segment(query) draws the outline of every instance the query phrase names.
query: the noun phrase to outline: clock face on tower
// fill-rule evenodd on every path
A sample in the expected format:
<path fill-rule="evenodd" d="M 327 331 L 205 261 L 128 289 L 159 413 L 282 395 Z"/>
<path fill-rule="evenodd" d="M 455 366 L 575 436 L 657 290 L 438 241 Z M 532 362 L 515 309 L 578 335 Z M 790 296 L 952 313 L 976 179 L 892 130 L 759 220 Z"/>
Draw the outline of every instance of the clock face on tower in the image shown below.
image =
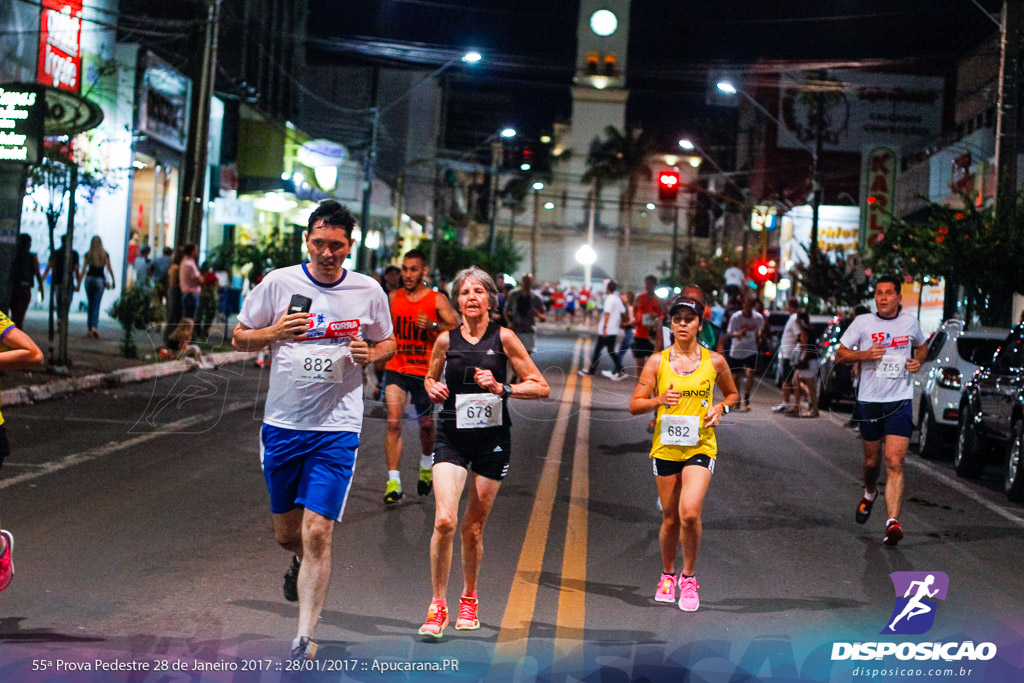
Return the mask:
<path fill-rule="evenodd" d="M 616 16 L 612 11 L 606 9 L 602 9 L 594 12 L 590 18 L 590 25 L 591 29 L 596 35 L 604 37 L 612 35 L 616 31 L 618 24 L 618 20 Z"/>

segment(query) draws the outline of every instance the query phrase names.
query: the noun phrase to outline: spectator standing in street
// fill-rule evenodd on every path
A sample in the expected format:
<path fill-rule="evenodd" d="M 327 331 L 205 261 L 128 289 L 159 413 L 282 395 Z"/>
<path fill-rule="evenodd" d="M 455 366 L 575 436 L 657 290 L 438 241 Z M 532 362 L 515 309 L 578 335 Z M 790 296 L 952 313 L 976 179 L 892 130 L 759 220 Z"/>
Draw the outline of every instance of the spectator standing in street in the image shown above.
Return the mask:
<path fill-rule="evenodd" d="M 0 312 L 0 371 L 4 372 L 35 367 L 41 365 L 44 360 L 42 352 L 27 334 L 20 329 L 4 314 Z M 0 591 L 5 590 L 10 583 L 14 574 L 13 557 L 14 540 L 11 532 L 0 527 Z M 0 468 L 10 452 L 10 446 L 2 414 L 0 414 Z"/>
<path fill-rule="evenodd" d="M 511 426 L 508 399 L 546 399 L 551 390 L 517 335 L 490 320 L 489 310 L 496 305 L 497 289 L 491 277 L 475 266 L 458 272 L 452 286 L 462 321 L 454 330 L 440 333 L 434 345 L 424 386 L 433 403 L 444 403 L 438 417 L 438 430 L 433 469 L 435 517 L 430 547 L 432 598 L 425 621 L 417 633 L 439 639 L 450 621 L 446 598 L 452 560 L 452 545 L 458 525 L 459 501 L 468 483 L 469 497 L 460 532 L 464 581 L 455 628 L 459 630 L 479 630 L 477 583 L 483 556 L 483 534 L 488 517 L 511 461 Z M 522 380 L 516 384 L 506 380 L 509 365 Z"/>
<path fill-rule="evenodd" d="M 799 333 L 798 342 L 794 350 L 795 361 L 792 365 L 793 370 L 794 396 L 794 409 L 787 410 L 787 413 L 806 418 L 815 418 L 819 416 L 817 396 L 817 381 L 819 365 L 817 355 L 817 348 L 814 342 L 809 314 L 805 311 L 798 311 L 797 320 Z M 799 410 L 803 395 L 808 398 L 808 410 L 804 411 Z"/>
<path fill-rule="evenodd" d="M 613 380 L 620 381 L 627 378 L 617 354 L 615 344 L 622 317 L 627 312 L 620 296 L 616 293 L 617 285 L 613 279 L 607 283 L 602 314 L 597 321 L 597 332 L 598 338 L 594 348 L 589 369 L 582 369 L 578 372 L 583 376 L 595 374 L 603 350 L 607 350 L 608 354 L 611 358 L 615 369 L 614 373 L 605 370 L 603 374 Z"/>
<path fill-rule="evenodd" d="M 536 351 L 536 321 L 546 321 L 546 314 L 541 297 L 532 291 L 533 275 L 528 273 L 521 278 L 519 289 L 509 292 L 506 297 L 505 306 L 505 319 L 508 325 L 519 338 L 530 355 Z"/>
<path fill-rule="evenodd" d="M 19 234 L 16 250 L 11 266 L 11 291 L 10 298 L 11 318 L 18 329 L 24 329 L 24 320 L 32 298 L 33 285 L 37 285 L 41 297 L 43 293 L 43 280 L 37 255 L 31 251 L 32 240 L 30 234 Z"/>
<path fill-rule="evenodd" d="M 83 266 L 78 278 L 79 286 L 85 281 L 88 305 L 87 326 L 88 330 L 87 335 L 95 339 L 99 338 L 98 329 L 102 298 L 105 288 L 113 289 L 115 285 L 114 274 L 108 253 L 104 248 L 100 236 L 96 235 L 91 238 L 90 247 L 83 260 Z M 108 272 L 110 276 L 109 284 L 106 278 Z"/>
<path fill-rule="evenodd" d="M 634 305 L 635 301 L 635 293 L 631 291 L 625 293 L 622 297 L 623 303 L 626 311 L 623 316 L 620 325 L 622 330 L 623 336 L 617 355 L 620 364 L 622 366 L 626 352 L 632 348 L 633 344 L 636 326 Z"/>
<path fill-rule="evenodd" d="M 854 515 L 858 524 L 867 523 L 877 496 L 883 446 L 887 477 L 885 497 L 888 515 L 883 542 L 889 546 L 896 546 L 904 535 L 899 519 L 904 491 L 903 465 L 913 428 L 912 417 L 913 384 L 911 375 L 919 371 L 927 351 L 926 339 L 916 318 L 901 311 L 901 283 L 897 278 L 886 276 L 877 281 L 874 292 L 876 313 L 857 316 L 841 337 L 835 360 L 842 363 L 861 363 L 857 406 L 864 453 L 863 474 L 865 490 Z"/>
<path fill-rule="evenodd" d="M 750 411 L 750 396 L 753 386 L 758 349 L 759 349 L 765 324 L 763 316 L 760 312 L 754 310 L 755 300 L 754 296 L 748 295 L 742 300 L 741 310 L 733 314 L 727 325 L 726 336 L 733 340 L 727 359 L 734 376 L 734 382 L 738 389 L 741 379 L 745 379 L 742 411 Z"/>
<path fill-rule="evenodd" d="M 782 390 L 783 402 L 773 407 L 772 412 L 787 412 L 791 413 L 799 411 L 799 391 L 796 378 L 793 371 L 793 359 L 799 339 L 800 333 L 797 315 L 799 308 L 799 300 L 791 296 L 787 301 L 786 308 L 790 315 L 783 329 L 778 347 L 778 358 L 781 365 Z M 796 390 L 798 396 L 794 399 L 793 395 Z"/>
<path fill-rule="evenodd" d="M 655 410 L 657 424 L 650 454 L 661 503 L 662 521 L 659 536 L 663 567 L 655 593 L 656 602 L 674 603 L 679 592 L 678 605 L 681 610 L 691 612 L 699 608 L 699 585 L 695 576 L 695 565 L 702 538 L 702 508 L 715 466 L 718 451 L 714 428 L 737 401 L 738 395 L 727 363 L 722 356 L 699 345 L 697 339 L 703 320 L 704 306 L 693 298 L 679 297 L 669 309 L 673 344 L 646 361 L 629 404 L 630 414 L 639 415 Z M 676 554 L 682 545 L 683 564 L 678 579 L 675 574 Z M 716 385 L 724 397 L 718 405 L 713 402 Z"/>
<path fill-rule="evenodd" d="M 269 346 L 274 355 L 261 435 L 261 463 L 268 490 L 275 537 L 280 545 L 294 554 L 282 588 L 286 599 L 299 602 L 298 630 L 290 651 L 293 659 L 313 659 L 318 646 L 312 639 L 326 597 L 331 574 L 332 542 L 335 523 L 341 520 L 353 476 L 363 417 L 362 366 L 394 356 L 396 346 L 387 299 L 379 284 L 370 277 L 344 269 L 343 264 L 351 249 L 355 220 L 347 208 L 332 200 L 323 200 L 310 215 L 304 238 L 311 260 L 298 265 L 273 270 L 249 293 L 239 314 L 231 342 L 237 351 L 252 351 Z"/>
<path fill-rule="evenodd" d="M 200 298 L 202 291 L 202 277 L 196 261 L 198 254 L 198 246 L 193 243 L 187 243 L 183 249 L 183 258 L 180 265 L 179 276 L 182 295 L 182 317 L 196 319 L 198 313 Z"/>

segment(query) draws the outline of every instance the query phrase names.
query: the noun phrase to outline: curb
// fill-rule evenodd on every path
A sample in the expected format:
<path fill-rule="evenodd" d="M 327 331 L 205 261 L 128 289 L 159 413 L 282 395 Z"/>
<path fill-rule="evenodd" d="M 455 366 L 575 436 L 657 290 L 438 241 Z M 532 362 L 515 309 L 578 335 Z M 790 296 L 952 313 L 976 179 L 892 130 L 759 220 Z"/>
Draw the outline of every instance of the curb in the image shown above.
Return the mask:
<path fill-rule="evenodd" d="M 157 363 L 125 368 L 106 373 L 101 373 L 75 378 L 57 380 L 39 385 L 17 387 L 0 392 L 0 405 L 7 407 L 30 404 L 76 393 L 148 380 L 186 372 L 198 366 L 193 362 L 183 360 L 161 363 Z M 256 353 L 232 351 L 212 354 L 207 357 L 214 366 L 248 360 L 255 357 Z"/>

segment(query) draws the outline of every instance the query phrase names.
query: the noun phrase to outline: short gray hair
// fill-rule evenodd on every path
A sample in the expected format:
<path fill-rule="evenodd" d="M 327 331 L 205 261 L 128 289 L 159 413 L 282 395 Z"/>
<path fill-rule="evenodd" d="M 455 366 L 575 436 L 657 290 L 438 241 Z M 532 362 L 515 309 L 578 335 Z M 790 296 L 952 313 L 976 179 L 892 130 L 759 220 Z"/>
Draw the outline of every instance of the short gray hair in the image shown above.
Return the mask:
<path fill-rule="evenodd" d="M 491 276 L 477 266 L 472 266 L 458 272 L 453 280 L 452 289 L 453 304 L 456 310 L 458 310 L 458 298 L 463 285 L 466 280 L 472 280 L 482 285 L 488 293 L 488 307 L 490 311 L 497 307 L 497 301 L 498 293 L 496 285 Z"/>

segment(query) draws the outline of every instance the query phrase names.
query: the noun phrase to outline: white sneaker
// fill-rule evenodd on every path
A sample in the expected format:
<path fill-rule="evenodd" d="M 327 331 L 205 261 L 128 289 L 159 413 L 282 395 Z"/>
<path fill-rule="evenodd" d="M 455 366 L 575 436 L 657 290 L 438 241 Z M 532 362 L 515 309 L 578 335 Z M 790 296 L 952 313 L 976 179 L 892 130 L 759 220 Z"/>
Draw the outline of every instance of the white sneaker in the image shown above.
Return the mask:
<path fill-rule="evenodd" d="M 784 403 L 780 403 L 772 407 L 772 412 L 778 413 L 783 412 L 793 407 L 793 404 Z"/>
<path fill-rule="evenodd" d="M 614 374 L 609 370 L 605 370 L 601 372 L 602 376 L 603 376 L 610 379 L 614 379 Z"/>
<path fill-rule="evenodd" d="M 585 369 L 582 369 L 577 372 L 581 376 L 592 376 L 594 375 L 590 371 Z"/>
<path fill-rule="evenodd" d="M 628 379 L 630 376 L 623 372 L 619 372 L 611 375 L 610 378 L 614 381 L 622 381 Z"/>

